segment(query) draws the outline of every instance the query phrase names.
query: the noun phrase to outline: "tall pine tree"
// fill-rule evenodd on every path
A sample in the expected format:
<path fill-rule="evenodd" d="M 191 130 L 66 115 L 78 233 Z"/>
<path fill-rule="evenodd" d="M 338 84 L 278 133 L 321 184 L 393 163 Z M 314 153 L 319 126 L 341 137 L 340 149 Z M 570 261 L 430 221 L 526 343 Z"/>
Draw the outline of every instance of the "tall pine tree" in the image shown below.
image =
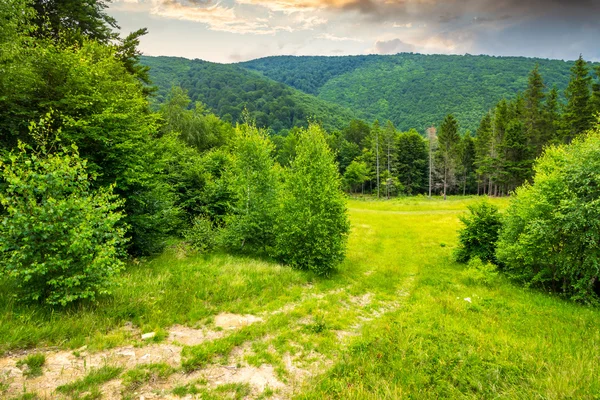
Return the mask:
<path fill-rule="evenodd" d="M 530 142 L 535 149 L 536 154 L 540 154 L 545 144 L 546 140 L 543 128 L 543 101 L 545 97 L 544 90 L 545 86 L 542 77 L 539 72 L 539 66 L 537 63 L 535 67 L 530 73 L 527 88 L 524 97 L 525 105 L 524 113 L 525 131 Z"/>
<path fill-rule="evenodd" d="M 438 148 L 441 176 L 443 187 L 443 195 L 445 200 L 447 196 L 447 190 L 453 176 L 455 167 L 458 147 L 460 141 L 460 137 L 458 131 L 458 122 L 452 114 L 448 114 L 445 118 L 440 127 L 438 138 L 439 147 Z"/>
<path fill-rule="evenodd" d="M 562 123 L 562 136 L 565 142 L 569 143 L 576 137 L 590 128 L 593 120 L 591 102 L 591 96 L 590 89 L 592 78 L 589 74 L 589 68 L 586 61 L 580 56 L 571 69 L 571 78 L 565 93 L 568 102 L 564 111 Z"/>

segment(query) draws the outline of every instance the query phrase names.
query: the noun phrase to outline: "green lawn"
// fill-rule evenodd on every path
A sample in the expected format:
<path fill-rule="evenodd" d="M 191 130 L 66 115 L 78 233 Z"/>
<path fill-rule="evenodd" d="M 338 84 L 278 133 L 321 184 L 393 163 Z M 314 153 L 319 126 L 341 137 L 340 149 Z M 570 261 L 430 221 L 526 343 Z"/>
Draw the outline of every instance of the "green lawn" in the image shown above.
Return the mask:
<path fill-rule="evenodd" d="M 269 262 L 225 255 L 199 256 L 177 247 L 152 260 L 130 265 L 113 297 L 104 299 L 97 306 L 81 306 L 62 312 L 14 305 L 7 282 L 0 289 L 0 352 L 5 353 L 27 348 L 42 351 L 47 346 L 73 350 L 85 345 L 91 354 L 131 344 L 144 347 L 138 333 L 156 332 L 153 347 L 167 340 L 170 327 L 179 324 L 211 331 L 215 336 L 195 346 L 182 346 L 181 361 L 174 369 L 161 366 L 162 380 L 175 375 L 173 386 L 148 384 L 148 390 L 174 391 L 177 395 L 193 394 L 200 398 L 265 398 L 273 394 L 285 398 L 317 399 L 328 398 L 471 398 L 600 399 L 600 311 L 564 301 L 551 295 L 515 286 L 501 276 L 490 285 L 481 284 L 452 259 L 461 214 L 474 199 L 458 197 L 446 201 L 415 198 L 386 201 L 349 200 L 352 228 L 346 260 L 333 277 L 323 279 Z M 202 374 L 214 367 L 270 369 L 281 385 L 258 390 L 252 381 L 218 385 Z M 214 326 L 215 317 L 221 313 L 251 314 L 263 320 L 234 330 L 221 331 Z M 149 377 L 153 374 L 124 371 L 122 376 Z M 9 383 L 0 376 L 0 398 Z M 506 199 L 491 199 L 502 209 L 508 204 Z"/>

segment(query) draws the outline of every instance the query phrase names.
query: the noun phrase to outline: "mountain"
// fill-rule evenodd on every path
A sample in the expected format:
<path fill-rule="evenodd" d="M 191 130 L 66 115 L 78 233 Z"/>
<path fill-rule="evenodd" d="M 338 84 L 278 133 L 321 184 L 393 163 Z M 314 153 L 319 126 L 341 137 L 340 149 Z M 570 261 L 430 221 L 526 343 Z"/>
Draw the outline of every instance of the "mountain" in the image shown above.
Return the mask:
<path fill-rule="evenodd" d="M 320 121 L 325 128 L 329 130 L 341 128 L 357 115 L 349 110 L 271 79 L 260 74 L 237 65 L 227 64 L 218 64 L 204 61 L 173 57 L 150 57 L 144 56 L 141 60 L 142 64 L 149 66 L 151 79 L 158 89 L 154 102 L 161 104 L 166 99 L 173 85 L 178 85 L 187 90 L 192 101 L 199 101 L 207 105 L 209 109 L 225 120 L 232 122 L 240 121 L 245 107 L 259 126 L 270 128 L 276 132 L 296 126 L 306 126 L 309 118 Z"/>
<path fill-rule="evenodd" d="M 408 53 L 394 55 L 345 56 L 341 57 L 304 57 L 286 56 L 268 57 L 238 64 L 245 68 L 259 72 L 269 78 L 349 109 L 371 121 L 378 118 L 382 123 L 389 119 L 401 130 L 415 128 L 422 132 L 429 126 L 437 124 L 449 113 L 453 113 L 458 120 L 462 129 L 475 130 L 482 116 L 502 98 L 511 98 L 526 88 L 528 74 L 537 63 L 548 87 L 555 85 L 562 94 L 568 83 L 572 62 L 519 57 L 502 57 L 461 55 L 425 55 Z"/>

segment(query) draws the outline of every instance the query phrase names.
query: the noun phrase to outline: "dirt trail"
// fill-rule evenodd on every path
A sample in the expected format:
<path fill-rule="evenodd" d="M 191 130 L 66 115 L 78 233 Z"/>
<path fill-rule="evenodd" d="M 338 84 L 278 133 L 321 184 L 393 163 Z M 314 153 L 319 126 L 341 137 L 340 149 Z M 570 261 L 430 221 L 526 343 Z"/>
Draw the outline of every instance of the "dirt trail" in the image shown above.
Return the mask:
<path fill-rule="evenodd" d="M 214 326 L 198 329 L 177 325 L 171 327 L 165 340 L 159 343 L 152 343 L 153 337 L 141 341 L 141 333 L 130 327 L 126 328 L 132 336 L 140 338 L 135 344 L 98 352 L 89 352 L 84 348 L 74 351 L 40 349 L 0 358 L 0 391 L 0 398 L 15 398 L 25 391 L 36 394 L 42 399 L 66 399 L 56 392 L 57 387 L 85 377 L 91 370 L 105 366 L 116 366 L 129 370 L 145 364 L 167 364 L 178 371 L 164 379 L 153 379 L 145 383 L 130 394 L 133 399 L 180 399 L 171 392 L 175 387 L 194 384 L 201 381 L 210 390 L 226 384 L 246 384 L 251 390 L 249 398 L 259 397 L 266 389 L 273 393 L 272 399 L 289 398 L 310 377 L 324 372 L 334 364 L 334 360 L 313 351 L 306 352 L 299 345 L 296 354 L 279 354 L 279 365 L 262 364 L 250 365 L 246 360 L 253 355 L 252 344 L 261 342 L 267 347 L 270 340 L 275 340 L 276 336 L 267 336 L 254 342 L 248 342 L 234 349 L 222 364 L 213 364 L 188 374 L 181 372 L 181 353 L 184 346 L 193 346 L 226 337 L 234 331 L 252 324 L 263 322 L 271 316 L 294 311 L 306 301 L 336 301 L 334 296 L 348 291 L 352 286 L 348 286 L 320 293 L 306 292 L 300 301 L 287 304 L 278 310 L 257 316 L 222 313 L 214 317 Z M 398 292 L 397 301 L 377 301 L 374 293 L 366 292 L 360 295 L 350 296 L 337 307 L 339 312 L 353 310 L 358 312 L 356 323 L 346 329 L 334 331 L 342 350 L 351 339 L 359 335 L 363 324 L 398 308 L 407 296 L 413 283 L 411 277 L 405 283 L 406 287 Z M 17 362 L 32 353 L 42 353 L 47 357 L 42 376 L 31 379 L 25 378 L 23 367 L 17 367 Z M 101 385 L 102 398 L 110 400 L 123 398 L 123 387 L 121 379 L 115 379 Z M 297 329 L 305 327 L 310 318 L 299 318 L 294 323 Z M 189 395 L 182 398 L 195 398 Z"/>

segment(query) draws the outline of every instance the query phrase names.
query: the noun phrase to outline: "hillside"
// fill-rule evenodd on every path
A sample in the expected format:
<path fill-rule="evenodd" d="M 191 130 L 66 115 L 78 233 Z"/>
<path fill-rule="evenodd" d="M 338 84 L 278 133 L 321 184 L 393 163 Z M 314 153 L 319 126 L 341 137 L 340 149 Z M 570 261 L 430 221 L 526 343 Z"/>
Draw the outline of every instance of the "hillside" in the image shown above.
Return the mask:
<path fill-rule="evenodd" d="M 439 123 L 447 113 L 454 113 L 463 129 L 475 130 L 482 116 L 502 97 L 510 98 L 526 88 L 528 72 L 538 63 L 543 77 L 548 87 L 555 85 L 561 93 L 567 87 L 571 62 L 519 57 L 508 57 L 441 55 L 402 54 L 387 56 L 378 55 L 339 57 L 269 57 L 242 63 L 243 67 L 260 72 L 265 76 L 311 94 L 317 95 L 320 99 L 335 103 L 361 113 L 368 119 L 390 120 L 403 131 L 414 127 L 422 131 L 428 126 Z"/>
<path fill-rule="evenodd" d="M 192 101 L 202 101 L 214 112 L 225 120 L 233 122 L 240 121 L 244 108 L 248 109 L 258 126 L 269 127 L 275 132 L 297 126 L 306 126 L 309 118 L 314 118 L 322 123 L 326 129 L 342 128 L 355 115 L 349 110 L 265 77 L 236 65 L 217 64 L 203 61 L 172 57 L 142 57 L 142 63 L 150 67 L 151 79 L 158 88 L 155 101 L 159 103 L 163 102 L 173 85 L 179 85 L 186 89 Z"/>

